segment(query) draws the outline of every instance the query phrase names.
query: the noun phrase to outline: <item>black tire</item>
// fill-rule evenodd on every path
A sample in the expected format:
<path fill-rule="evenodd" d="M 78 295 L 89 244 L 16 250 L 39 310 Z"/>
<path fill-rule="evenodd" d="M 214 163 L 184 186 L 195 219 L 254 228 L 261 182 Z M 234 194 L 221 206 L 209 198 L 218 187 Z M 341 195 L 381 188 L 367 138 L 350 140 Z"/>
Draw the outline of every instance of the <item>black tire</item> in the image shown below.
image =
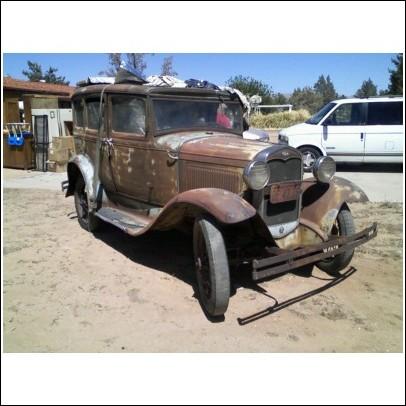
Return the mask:
<path fill-rule="evenodd" d="M 334 274 L 338 272 L 348 266 L 354 254 L 354 250 L 349 250 L 330 258 L 324 260 L 317 263 L 316 266 L 320 269 L 328 273 Z M 355 234 L 356 231 L 354 221 L 351 213 L 348 208 L 342 208 L 337 217 L 331 233 L 332 235 L 345 236 L 349 236 Z"/>
<path fill-rule="evenodd" d="M 75 186 L 74 197 L 75 207 L 77 215 L 78 221 L 81 227 L 87 231 L 92 232 L 97 231 L 100 225 L 100 219 L 96 217 L 93 213 L 89 213 L 88 202 L 87 194 L 85 190 L 85 183 L 81 175 L 77 180 Z"/>
<path fill-rule="evenodd" d="M 313 147 L 307 146 L 303 146 L 305 147 L 300 147 L 299 150 L 302 153 L 303 157 L 303 167 L 305 172 L 311 172 L 313 169 L 314 164 L 317 159 L 321 156 L 321 154 L 319 150 Z"/>
<path fill-rule="evenodd" d="M 194 225 L 193 233 L 194 255 L 199 298 L 200 303 L 204 311 L 209 316 L 214 317 L 223 316 L 228 307 L 230 292 L 230 277 L 228 259 L 223 236 L 221 232 L 217 227 L 212 219 L 206 217 L 196 218 Z"/>

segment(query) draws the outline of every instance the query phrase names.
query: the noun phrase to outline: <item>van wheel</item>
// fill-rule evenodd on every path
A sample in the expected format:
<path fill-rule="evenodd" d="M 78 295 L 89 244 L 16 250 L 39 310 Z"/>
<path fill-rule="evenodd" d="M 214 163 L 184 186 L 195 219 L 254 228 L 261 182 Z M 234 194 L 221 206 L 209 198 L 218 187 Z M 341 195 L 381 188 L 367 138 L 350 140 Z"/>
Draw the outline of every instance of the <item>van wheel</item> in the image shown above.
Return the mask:
<path fill-rule="evenodd" d="M 194 225 L 193 233 L 194 255 L 199 298 L 200 303 L 204 311 L 208 316 L 215 317 L 222 316 L 226 311 L 228 306 L 230 294 L 230 278 L 228 260 L 223 235 L 217 227 L 212 219 L 206 217 L 196 218 Z"/>
<path fill-rule="evenodd" d="M 355 226 L 352 214 L 348 208 L 343 208 L 339 213 L 336 219 L 331 232 L 330 236 L 349 236 L 355 234 Z M 316 264 L 318 268 L 330 274 L 334 274 L 348 266 L 354 254 L 354 250 L 349 250 L 342 253 L 327 259 L 321 261 Z"/>
<path fill-rule="evenodd" d="M 299 150 L 302 153 L 303 157 L 303 167 L 305 172 L 311 172 L 316 161 L 321 155 L 321 154 L 316 148 L 310 147 L 304 146 L 306 147 L 300 147 Z"/>
<path fill-rule="evenodd" d="M 76 182 L 75 186 L 74 197 L 75 207 L 79 223 L 81 227 L 87 231 L 92 232 L 97 231 L 100 225 L 100 219 L 96 217 L 93 213 L 89 213 L 88 201 L 87 194 L 85 190 L 85 183 L 81 175 Z"/>

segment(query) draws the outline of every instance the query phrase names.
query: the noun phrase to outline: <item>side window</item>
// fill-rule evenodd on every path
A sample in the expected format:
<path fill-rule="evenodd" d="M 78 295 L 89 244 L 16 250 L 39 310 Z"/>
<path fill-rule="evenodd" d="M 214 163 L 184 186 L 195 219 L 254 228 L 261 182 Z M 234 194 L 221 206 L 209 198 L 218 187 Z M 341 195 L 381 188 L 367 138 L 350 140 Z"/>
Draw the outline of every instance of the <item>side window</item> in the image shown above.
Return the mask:
<path fill-rule="evenodd" d="M 99 109 L 100 99 L 98 98 L 96 99 L 88 99 L 86 100 L 87 120 L 87 127 L 90 129 L 98 129 L 99 125 Z"/>
<path fill-rule="evenodd" d="M 84 106 L 83 101 L 82 99 L 78 99 L 74 101 L 73 102 L 74 121 L 74 125 L 77 127 L 84 127 Z"/>
<path fill-rule="evenodd" d="M 363 115 L 363 109 L 364 103 L 348 103 L 340 105 L 326 120 L 325 120 L 323 124 L 335 126 L 349 126 L 360 125 L 364 124 Z"/>
<path fill-rule="evenodd" d="M 145 103 L 143 99 L 138 98 L 131 96 L 111 96 L 112 114 L 112 130 L 116 132 L 132 133 L 137 134 L 145 135 L 145 119 L 146 115 L 145 110 Z"/>
<path fill-rule="evenodd" d="M 369 102 L 368 105 L 368 114 L 367 125 L 403 125 L 403 102 Z"/>

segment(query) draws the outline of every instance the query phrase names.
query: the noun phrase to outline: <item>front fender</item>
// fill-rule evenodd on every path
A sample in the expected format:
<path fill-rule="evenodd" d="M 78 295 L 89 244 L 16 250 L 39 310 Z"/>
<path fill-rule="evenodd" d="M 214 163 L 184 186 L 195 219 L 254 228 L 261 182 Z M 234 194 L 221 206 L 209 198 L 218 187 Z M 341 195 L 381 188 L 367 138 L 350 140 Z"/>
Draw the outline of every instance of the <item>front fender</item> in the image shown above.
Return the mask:
<path fill-rule="evenodd" d="M 91 160 L 87 155 L 82 154 L 78 154 L 69 160 L 67 168 L 68 179 L 69 183 L 68 188 L 66 193 L 66 197 L 73 195 L 76 181 L 78 176 L 81 174 L 85 182 L 85 190 L 88 196 L 94 196 L 93 182 L 94 176 L 94 166 Z"/>
<path fill-rule="evenodd" d="M 256 215 L 256 209 L 245 200 L 236 194 L 223 189 L 211 188 L 202 188 L 185 191 L 179 194 L 169 201 L 163 208 L 158 217 L 151 226 L 155 229 L 167 229 L 182 221 L 185 216 L 190 216 L 194 217 L 203 212 L 211 215 L 219 222 L 225 224 L 235 224 L 250 219 Z"/>
<path fill-rule="evenodd" d="M 330 233 L 338 213 L 343 205 L 347 203 L 364 202 L 370 201 L 363 190 L 349 180 L 339 177 L 334 177 L 329 184 L 325 184 L 318 182 L 315 178 L 310 178 L 303 181 L 302 186 L 302 209 L 300 221 L 304 224 L 312 228 L 320 234 L 324 239 L 328 239 Z"/>

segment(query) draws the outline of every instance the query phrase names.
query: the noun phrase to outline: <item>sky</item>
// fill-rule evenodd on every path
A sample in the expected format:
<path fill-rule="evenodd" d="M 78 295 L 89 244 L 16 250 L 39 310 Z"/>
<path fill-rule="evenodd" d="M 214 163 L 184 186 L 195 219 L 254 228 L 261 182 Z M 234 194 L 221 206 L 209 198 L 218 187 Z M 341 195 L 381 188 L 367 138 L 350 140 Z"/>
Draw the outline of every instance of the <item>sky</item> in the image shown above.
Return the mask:
<path fill-rule="evenodd" d="M 229 78 L 236 75 L 251 76 L 268 84 L 275 93 L 291 94 L 296 87 L 312 86 L 321 74 L 330 75 L 337 92 L 346 96 L 352 96 L 361 85 L 364 80 L 371 78 L 379 89 L 386 89 L 388 85 L 389 75 L 388 69 L 392 66 L 391 60 L 396 54 L 381 53 L 318 54 L 304 53 L 290 54 L 266 53 L 260 54 L 194 53 L 172 54 L 156 53 L 146 55 L 147 68 L 145 72 L 147 76 L 153 74 L 159 74 L 163 59 L 169 55 L 173 56 L 173 66 L 179 78 L 186 79 L 192 78 L 206 80 L 221 85 Z M 66 77 L 72 85 L 88 76 L 96 75 L 108 67 L 108 54 L 87 53 L 41 54 L 26 53 L 26 54 L 9 53 L 3 55 L 3 74 L 19 79 L 26 79 L 22 72 L 27 66 L 27 60 L 38 62 L 45 70 L 50 66 L 58 68 L 58 74 Z"/>

